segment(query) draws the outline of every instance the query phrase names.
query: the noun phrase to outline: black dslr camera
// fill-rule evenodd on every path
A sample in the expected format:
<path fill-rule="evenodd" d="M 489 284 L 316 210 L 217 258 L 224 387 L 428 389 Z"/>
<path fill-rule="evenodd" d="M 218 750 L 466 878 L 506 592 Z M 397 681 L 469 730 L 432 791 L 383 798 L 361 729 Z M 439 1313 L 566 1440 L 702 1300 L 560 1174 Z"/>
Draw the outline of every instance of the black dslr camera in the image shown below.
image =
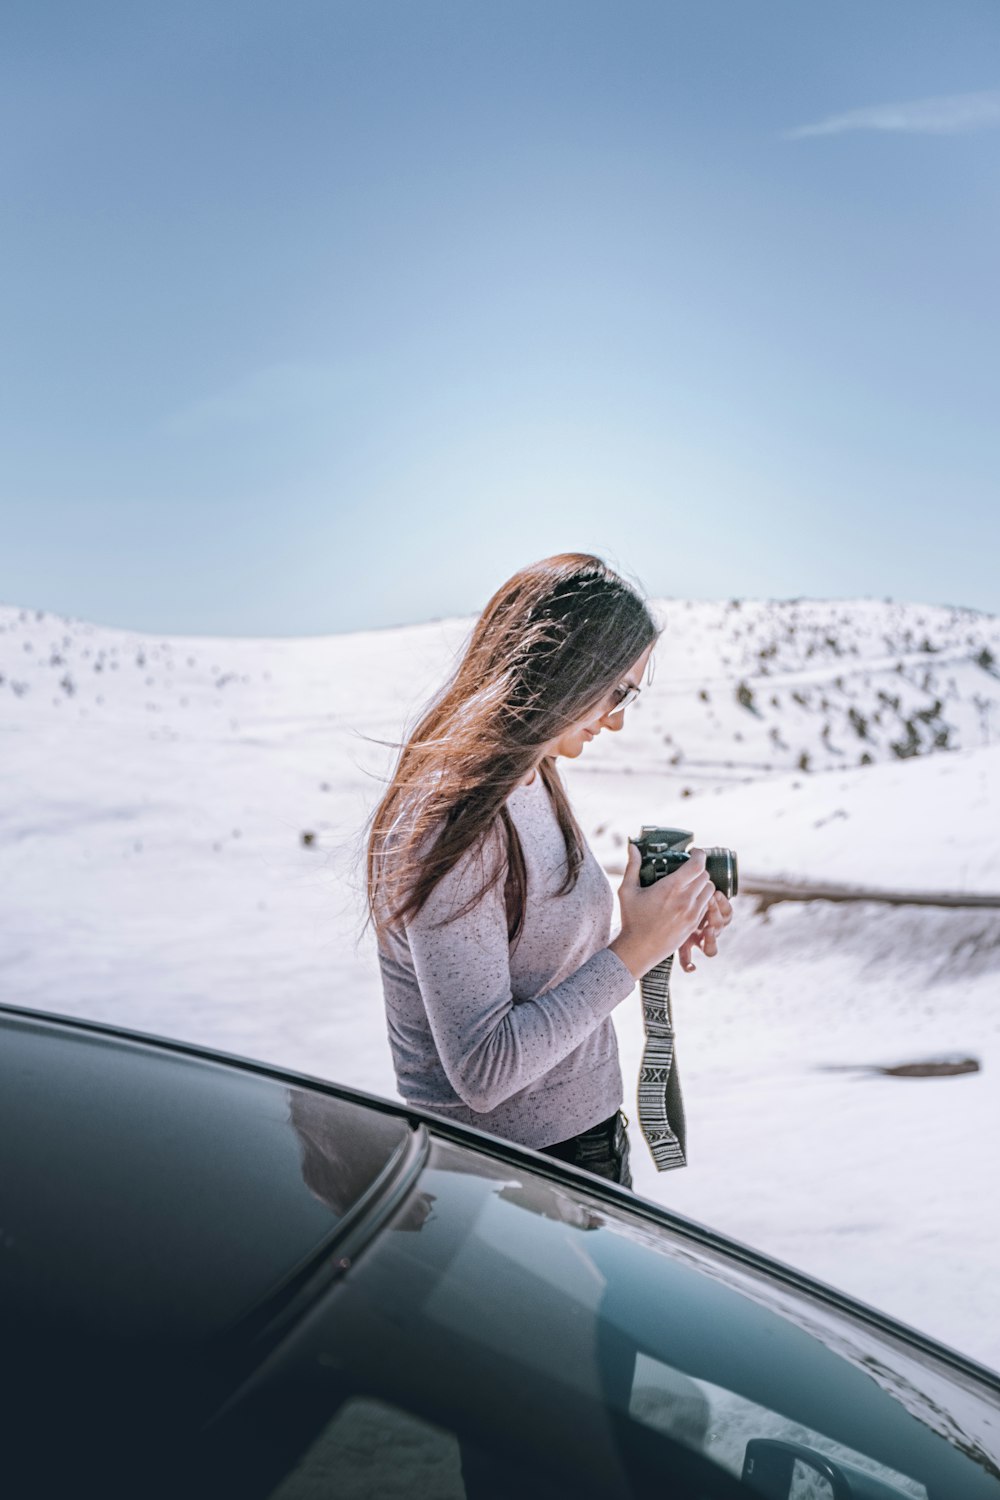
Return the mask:
<path fill-rule="evenodd" d="M 631 840 L 640 850 L 641 861 L 639 877 L 641 886 L 648 886 L 681 867 L 691 856 L 686 851 L 694 836 L 692 832 L 678 829 L 643 825 L 640 836 Z M 707 873 L 716 889 L 729 898 L 738 894 L 738 865 L 735 851 L 721 847 L 705 849 Z"/>

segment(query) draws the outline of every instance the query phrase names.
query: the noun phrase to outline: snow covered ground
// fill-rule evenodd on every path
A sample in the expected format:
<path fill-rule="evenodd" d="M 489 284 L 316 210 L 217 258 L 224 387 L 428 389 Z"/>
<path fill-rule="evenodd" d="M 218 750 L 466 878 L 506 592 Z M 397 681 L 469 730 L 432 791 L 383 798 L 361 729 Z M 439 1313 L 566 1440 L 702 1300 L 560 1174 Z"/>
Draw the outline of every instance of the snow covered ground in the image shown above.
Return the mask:
<path fill-rule="evenodd" d="M 394 1094 L 372 938 L 361 934 L 363 826 L 393 757 L 391 747 L 447 672 L 472 623 L 461 620 L 311 640 L 158 639 L 12 607 L 0 610 L 0 999 L 124 1024 L 268 1059 L 374 1091 Z M 679 1059 L 688 1116 L 690 1167 L 658 1177 L 637 1132 L 632 1139 L 637 1191 L 796 1264 L 1000 1369 L 1000 1206 L 993 1153 L 1000 1142 L 1000 910 L 861 903 L 762 903 L 743 895 L 721 956 L 674 980 Z M 615 884 L 627 836 L 645 823 L 676 823 L 739 852 L 743 876 L 855 885 L 874 891 L 1000 895 L 1000 620 L 968 611 L 865 601 L 700 604 L 672 601 L 657 606 L 667 625 L 654 676 L 620 735 L 603 735 L 563 772 L 582 825 Z M 947 1078 L 896 1078 L 870 1068 L 959 1053 L 979 1059 L 981 1071 Z M 616 1013 L 627 1081 L 635 1079 L 642 1040 L 637 996 Z"/>

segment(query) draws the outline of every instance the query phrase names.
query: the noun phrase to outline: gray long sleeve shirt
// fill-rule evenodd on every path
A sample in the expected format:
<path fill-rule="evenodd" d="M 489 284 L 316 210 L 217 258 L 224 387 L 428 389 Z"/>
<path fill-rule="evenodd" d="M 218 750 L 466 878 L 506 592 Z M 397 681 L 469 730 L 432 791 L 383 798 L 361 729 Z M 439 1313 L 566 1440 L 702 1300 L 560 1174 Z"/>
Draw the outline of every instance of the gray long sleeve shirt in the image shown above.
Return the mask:
<path fill-rule="evenodd" d="M 400 1093 L 406 1102 L 536 1149 L 565 1140 L 611 1115 L 622 1103 L 622 1082 L 611 1012 L 633 990 L 636 980 L 608 945 L 613 907 L 612 889 L 588 845 L 575 889 L 557 896 L 567 866 L 563 837 L 542 778 L 536 774 L 533 783 L 516 787 L 506 802 L 523 846 L 528 888 L 524 927 L 516 945 L 508 944 L 503 877 L 470 913 L 440 928 L 434 924 L 466 904 L 491 868 L 480 853 L 468 852 L 436 887 L 419 914 L 380 942 L 379 955 L 390 1042 Z"/>

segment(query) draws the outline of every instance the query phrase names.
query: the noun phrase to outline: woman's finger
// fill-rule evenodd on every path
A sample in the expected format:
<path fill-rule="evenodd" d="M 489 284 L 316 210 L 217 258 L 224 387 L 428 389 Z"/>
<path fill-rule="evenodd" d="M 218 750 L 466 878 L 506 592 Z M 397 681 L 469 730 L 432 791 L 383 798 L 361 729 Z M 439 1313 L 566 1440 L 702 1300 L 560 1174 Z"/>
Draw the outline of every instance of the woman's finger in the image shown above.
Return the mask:
<path fill-rule="evenodd" d="M 620 889 L 630 889 L 638 884 L 638 877 L 641 860 L 640 850 L 636 844 L 630 839 L 628 843 L 626 865 Z"/>
<path fill-rule="evenodd" d="M 715 889 L 710 880 L 706 877 L 704 885 L 698 889 L 698 904 L 701 914 L 701 921 L 706 918 L 710 910 L 713 897 L 715 893 Z"/>
<path fill-rule="evenodd" d="M 669 899 L 671 893 L 675 894 L 688 890 L 700 889 L 702 882 L 708 879 L 705 871 L 703 858 L 699 860 L 693 857 L 668 876 L 655 884 L 664 890 L 665 899 Z"/>

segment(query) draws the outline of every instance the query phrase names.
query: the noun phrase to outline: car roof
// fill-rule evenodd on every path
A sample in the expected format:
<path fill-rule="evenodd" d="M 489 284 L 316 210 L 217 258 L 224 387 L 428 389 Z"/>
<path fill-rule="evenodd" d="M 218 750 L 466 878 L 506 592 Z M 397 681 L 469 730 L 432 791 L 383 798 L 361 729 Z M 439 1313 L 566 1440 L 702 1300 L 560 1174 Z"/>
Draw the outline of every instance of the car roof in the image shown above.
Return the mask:
<path fill-rule="evenodd" d="M 239 1067 L 189 1049 L 53 1017 L 0 1009 L 0 1180 L 3 1184 L 1 1318 L 34 1317 L 108 1339 L 199 1344 L 253 1323 L 287 1293 L 348 1220 L 354 1218 L 392 1175 L 413 1137 L 407 1122 L 257 1068 Z"/>

